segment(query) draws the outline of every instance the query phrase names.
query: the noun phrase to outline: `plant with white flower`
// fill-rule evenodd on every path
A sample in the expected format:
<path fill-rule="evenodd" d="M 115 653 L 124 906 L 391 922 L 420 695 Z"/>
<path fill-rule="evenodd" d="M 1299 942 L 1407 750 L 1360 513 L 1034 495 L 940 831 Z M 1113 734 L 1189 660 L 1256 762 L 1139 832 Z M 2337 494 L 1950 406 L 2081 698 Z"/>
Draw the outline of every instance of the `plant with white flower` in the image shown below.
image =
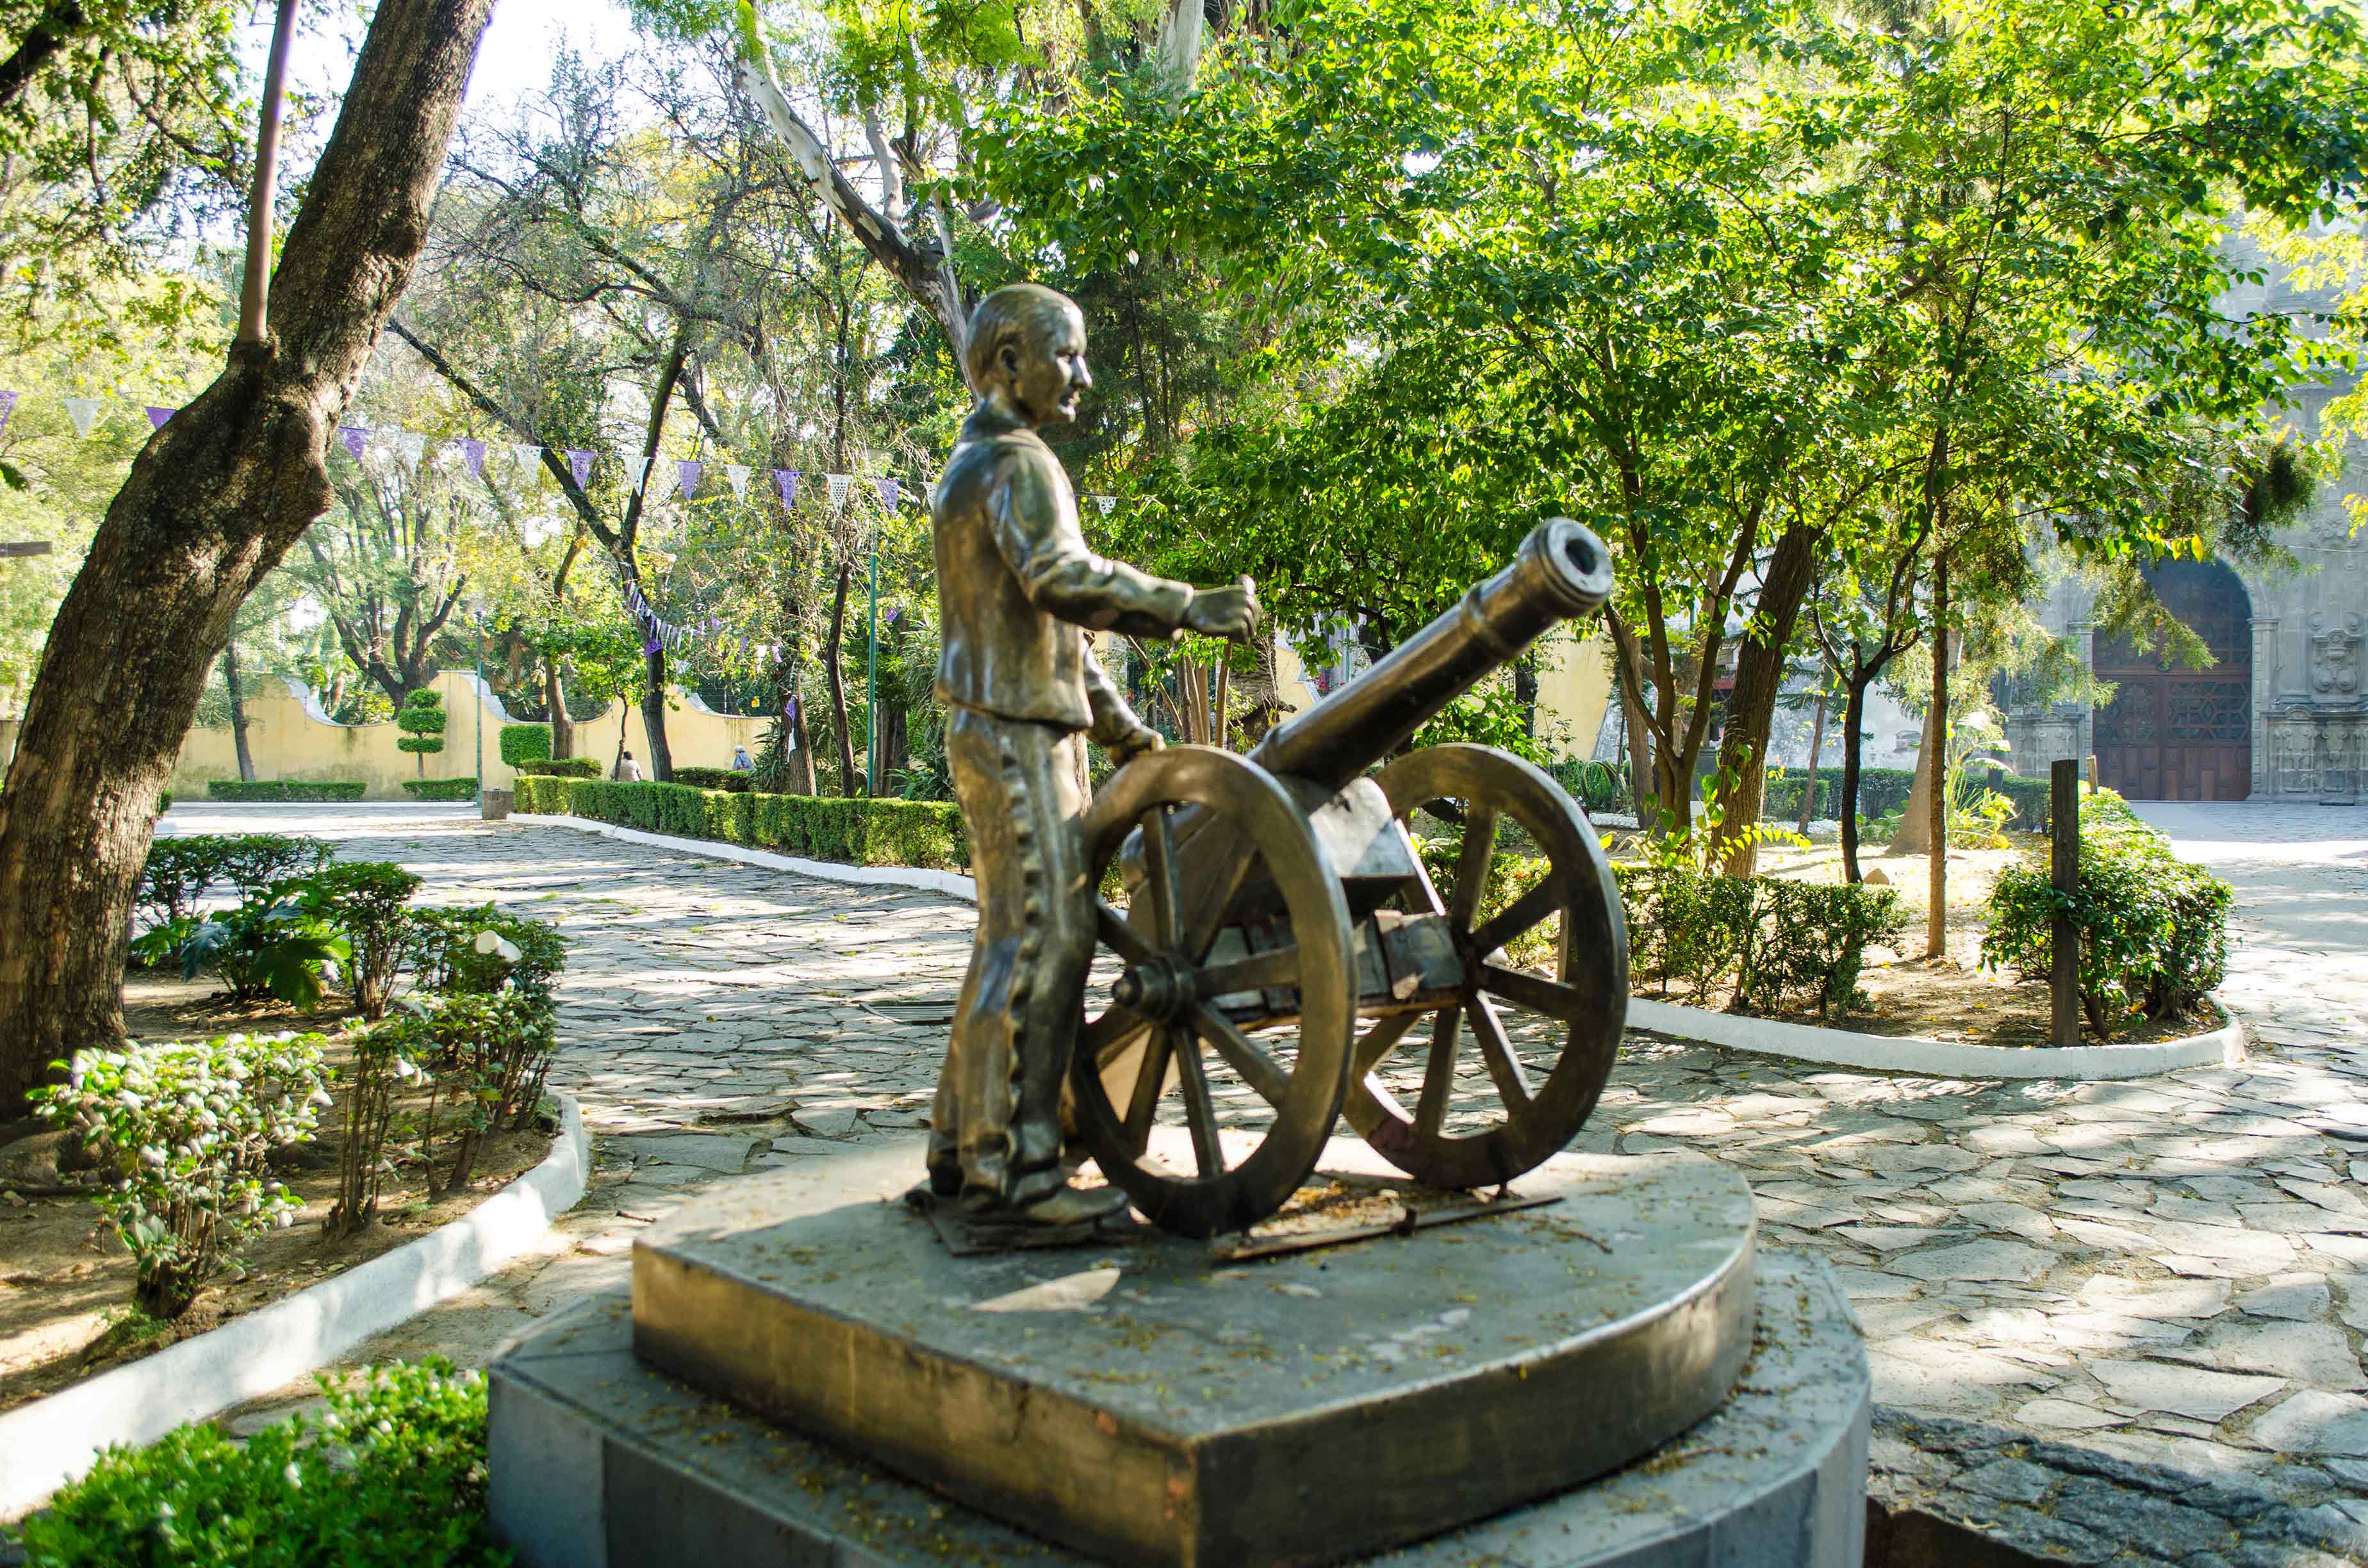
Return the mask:
<path fill-rule="evenodd" d="M 339 1197 L 324 1224 L 324 1233 L 333 1237 L 351 1234 L 374 1221 L 382 1177 L 393 1168 L 385 1152 L 398 1096 L 423 1075 L 421 1062 L 438 1044 L 422 1014 L 411 1012 L 380 1022 L 357 1040 L 353 1071 L 346 1094 L 344 1135 L 340 1147 Z"/>
<path fill-rule="evenodd" d="M 115 1183 L 98 1200 L 139 1264 L 135 1300 L 150 1316 L 169 1321 L 187 1312 L 201 1288 L 250 1233 L 291 1223 L 299 1205 L 284 1185 L 269 1177 L 266 1158 L 272 1148 L 313 1140 L 322 1109 L 331 1104 L 321 1034 L 233 1035 L 200 1042 L 169 1042 L 75 1055 L 64 1085 L 35 1093 L 38 1115 L 80 1132 L 88 1149 L 114 1170 Z"/>

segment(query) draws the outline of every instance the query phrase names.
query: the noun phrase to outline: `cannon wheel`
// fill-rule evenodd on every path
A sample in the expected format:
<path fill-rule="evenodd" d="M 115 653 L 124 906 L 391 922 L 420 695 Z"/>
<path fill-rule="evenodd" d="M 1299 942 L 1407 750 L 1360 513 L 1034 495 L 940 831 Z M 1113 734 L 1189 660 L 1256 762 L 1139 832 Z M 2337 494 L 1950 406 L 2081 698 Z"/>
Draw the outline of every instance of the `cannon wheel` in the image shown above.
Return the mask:
<path fill-rule="evenodd" d="M 1071 1077 L 1075 1128 L 1104 1173 L 1159 1227 L 1196 1238 L 1246 1230 L 1280 1209 L 1312 1172 L 1338 1117 L 1346 1091 L 1355 1013 L 1350 929 L 1339 882 L 1298 807 L 1270 775 L 1231 753 L 1182 745 L 1135 759 L 1096 797 L 1085 824 L 1091 862 L 1099 878 L 1135 828 L 1143 830 L 1145 878 L 1125 915 L 1098 899 L 1098 944 L 1127 968 L 1082 1034 Z M 1224 898 L 1199 898 L 1189 909 L 1179 890 L 1215 874 L 1228 899 L 1256 861 L 1281 896 L 1293 946 L 1211 962 Z M 1300 994 L 1295 1035 L 1269 1029 L 1251 1039 L 1214 1006 L 1213 998 L 1247 991 L 1295 987 Z M 1217 1112 L 1245 1088 L 1271 1110 L 1270 1121 L 1247 1155 L 1229 1158 Z M 1188 877 L 1170 822 L 1178 808 L 1197 805 L 1209 812 L 1189 848 L 1194 863 Z M 1190 1162 L 1153 1147 L 1151 1131 L 1164 1114 L 1181 1120 L 1190 1141 Z"/>
<path fill-rule="evenodd" d="M 1586 1122 L 1608 1077 L 1625 1023 L 1629 958 L 1622 902 L 1596 834 L 1577 803 L 1543 771 L 1503 750 L 1471 744 L 1447 744 L 1416 753 L 1388 765 L 1377 780 L 1401 823 L 1432 801 L 1455 801 L 1465 823 L 1463 848 L 1443 901 L 1425 876 L 1411 906 L 1447 914 L 1466 976 L 1456 1005 L 1376 1019 L 1358 1041 L 1347 1114 L 1351 1124 L 1381 1155 L 1418 1180 L 1442 1187 L 1467 1188 L 1508 1182 L 1562 1149 Z M 1499 1113 L 1488 1127 L 1449 1134 L 1444 1126 L 1467 1036 L 1496 1093 Z M 1421 1090 L 1413 1107 L 1402 1105 L 1373 1070 L 1425 1017 L 1432 1020 Z M 1533 1082 L 1516 1054 L 1507 1025 L 1520 1026 L 1525 1014 L 1565 1029 L 1563 1051 L 1543 1083 Z M 1506 907 L 1479 918 L 1490 867 L 1516 858 L 1543 858 L 1551 869 Z M 1559 915 L 1550 978 L 1508 964 L 1500 949 Z M 1508 845 L 1507 821 L 1518 824 L 1528 844 Z"/>

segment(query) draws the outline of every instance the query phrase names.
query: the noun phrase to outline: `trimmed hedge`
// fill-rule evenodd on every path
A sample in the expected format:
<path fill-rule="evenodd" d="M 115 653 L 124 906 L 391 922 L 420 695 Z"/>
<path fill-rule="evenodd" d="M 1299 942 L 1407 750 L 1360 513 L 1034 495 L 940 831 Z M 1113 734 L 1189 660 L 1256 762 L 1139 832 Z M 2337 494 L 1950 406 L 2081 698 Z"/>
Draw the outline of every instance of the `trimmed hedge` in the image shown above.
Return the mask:
<path fill-rule="evenodd" d="M 503 725 L 499 733 L 499 756 L 505 764 L 516 768 L 526 763 L 546 761 L 551 757 L 552 728 L 548 723 L 514 723 Z"/>
<path fill-rule="evenodd" d="M 599 778 L 604 771 L 598 760 L 593 757 L 572 757 L 562 759 L 548 758 L 512 766 L 518 775 L 581 778 Z"/>
<path fill-rule="evenodd" d="M 1998 774 L 1975 780 L 1981 787 L 1994 790 L 2013 802 L 2017 812 L 2006 825 L 2022 831 L 2045 832 L 2048 824 L 2050 782 L 2009 774 Z M 1861 819 L 1871 821 L 1905 809 L 1914 777 L 1912 769 L 1866 768 L 1861 772 L 1859 798 Z M 1770 775 L 1761 811 L 1765 819 L 1782 821 L 1797 820 L 1807 770 L 1787 767 Z M 1838 766 L 1818 767 L 1814 818 L 1838 819 L 1841 770 Z"/>
<path fill-rule="evenodd" d="M 754 778 L 751 772 L 703 767 L 688 767 L 674 768 L 672 782 L 689 785 L 695 788 L 734 793 L 746 793 L 753 790 Z"/>
<path fill-rule="evenodd" d="M 739 793 L 698 789 L 686 784 L 560 778 L 525 775 L 516 780 L 516 809 L 529 813 L 577 815 L 654 833 L 707 838 L 810 858 L 865 866 L 899 866 L 959 870 L 969 862 L 959 807 L 948 802 Z"/>
<path fill-rule="evenodd" d="M 219 779 L 207 781 L 208 798 L 226 801 L 347 801 L 362 800 L 367 785 L 360 781 L 239 780 Z"/>
<path fill-rule="evenodd" d="M 1857 983 L 1867 946 L 1893 941 L 1903 920 L 1899 895 L 1889 888 L 1803 882 L 1769 877 L 1734 878 L 1677 866 L 1623 863 L 1613 866 L 1627 915 L 1633 977 L 1658 981 L 1665 994 L 1672 978 L 1689 982 L 1696 1005 L 1709 1006 L 1723 988 L 1732 1011 L 1764 1014 L 1807 1008 L 1824 1019 L 1863 1004 Z"/>
<path fill-rule="evenodd" d="M 473 776 L 432 780 L 417 779 L 402 781 L 402 787 L 413 796 L 423 801 L 470 801 L 476 798 L 478 781 Z"/>

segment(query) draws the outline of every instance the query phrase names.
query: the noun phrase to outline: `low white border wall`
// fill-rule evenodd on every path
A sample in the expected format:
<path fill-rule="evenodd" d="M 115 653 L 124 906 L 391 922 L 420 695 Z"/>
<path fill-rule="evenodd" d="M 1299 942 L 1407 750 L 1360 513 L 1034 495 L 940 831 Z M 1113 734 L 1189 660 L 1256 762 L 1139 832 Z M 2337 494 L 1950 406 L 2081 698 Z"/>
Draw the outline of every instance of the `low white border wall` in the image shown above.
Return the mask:
<path fill-rule="evenodd" d="M 2207 1033 L 2171 1041 L 2071 1047 L 2014 1048 L 1937 1040 L 1919 1037 L 1892 1037 L 1715 1012 L 1632 996 L 1626 1016 L 1629 1027 L 1736 1050 L 1814 1062 L 1900 1074 L 1955 1078 L 2109 1080 L 2143 1077 L 2185 1068 L 2232 1064 L 2243 1059 L 2242 1027 L 2224 1005 L 2226 1023 Z"/>
<path fill-rule="evenodd" d="M 1949 1042 L 1917 1037 L 1893 1037 L 1714 1012 L 1632 996 L 1626 1021 L 1633 1028 L 1737 1050 L 1825 1064 L 1917 1075 L 1959 1078 L 2108 1080 L 2143 1077 L 2184 1068 L 2234 1063 L 2243 1059 L 2243 1032 L 2232 1011 L 2221 1006 L 2228 1020 L 2218 1029 L 2185 1039 L 2157 1043 L 2025 1049 Z M 976 903 L 975 884 L 970 877 L 923 869 L 860 867 L 804 859 L 710 840 L 653 834 L 575 816 L 513 812 L 507 820 L 524 824 L 570 827 L 619 839 L 846 882 L 927 889 Z"/>
<path fill-rule="evenodd" d="M 541 1241 L 552 1219 L 582 1199 L 589 1170 L 589 1143 L 576 1100 L 562 1091 L 548 1091 L 561 1105 L 561 1133 L 546 1159 L 464 1215 L 410 1243 L 257 1311 L 0 1416 L 0 1518 L 16 1518 L 88 1469 L 108 1446 L 145 1446 L 182 1423 L 208 1417 L 302 1377 L 367 1339 L 469 1288 Z"/>
<path fill-rule="evenodd" d="M 973 879 L 955 873 L 926 869 L 866 867 L 809 859 L 701 838 L 689 838 L 651 833 L 570 814 L 543 814 L 512 812 L 506 821 L 530 825 L 568 827 L 624 841 L 750 864 L 840 882 L 913 888 L 937 892 L 974 903 L 977 897 Z"/>

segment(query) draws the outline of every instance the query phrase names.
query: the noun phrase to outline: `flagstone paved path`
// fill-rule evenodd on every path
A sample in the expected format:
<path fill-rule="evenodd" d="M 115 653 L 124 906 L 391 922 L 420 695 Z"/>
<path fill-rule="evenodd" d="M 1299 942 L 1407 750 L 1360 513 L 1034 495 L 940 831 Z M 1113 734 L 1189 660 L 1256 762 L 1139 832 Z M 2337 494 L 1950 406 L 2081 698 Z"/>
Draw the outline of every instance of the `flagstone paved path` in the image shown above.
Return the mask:
<path fill-rule="evenodd" d="M 1765 1245 L 1816 1250 L 1837 1267 L 1865 1325 L 1881 1406 L 1876 1468 L 1946 1488 L 1957 1517 L 1991 1513 L 2075 1562 L 2305 1562 L 2368 1558 L 2368 1385 L 2359 1354 L 2368 1324 L 2368 813 L 2266 807 L 2169 810 L 2163 824 L 2240 886 L 2228 995 L 2259 1027 L 2248 1063 L 2123 1084 L 1959 1082 L 1837 1072 L 1633 1035 L 1581 1148 L 1691 1149 L 1742 1166 L 1759 1194 Z M 400 860 L 429 880 L 422 902 L 483 902 L 559 921 L 576 943 L 561 995 L 564 1047 L 552 1081 L 579 1095 L 597 1140 L 594 1191 L 560 1226 L 552 1249 L 366 1346 L 355 1360 L 434 1350 L 481 1360 L 507 1333 L 586 1292 L 622 1283 L 632 1233 L 707 1184 L 920 1124 L 972 926 L 968 906 L 932 895 L 834 884 L 551 828 L 483 824 L 449 812 L 340 809 L 173 812 L 177 830 L 306 831 L 336 838 L 346 857 Z M 2259 1494 L 2283 1500 L 2277 1550 L 2227 1534 Z M 2113 1489 L 2180 1517 L 2115 1511 L 2082 1488 Z M 2048 1483 L 1998 1467 L 2034 1463 Z"/>

